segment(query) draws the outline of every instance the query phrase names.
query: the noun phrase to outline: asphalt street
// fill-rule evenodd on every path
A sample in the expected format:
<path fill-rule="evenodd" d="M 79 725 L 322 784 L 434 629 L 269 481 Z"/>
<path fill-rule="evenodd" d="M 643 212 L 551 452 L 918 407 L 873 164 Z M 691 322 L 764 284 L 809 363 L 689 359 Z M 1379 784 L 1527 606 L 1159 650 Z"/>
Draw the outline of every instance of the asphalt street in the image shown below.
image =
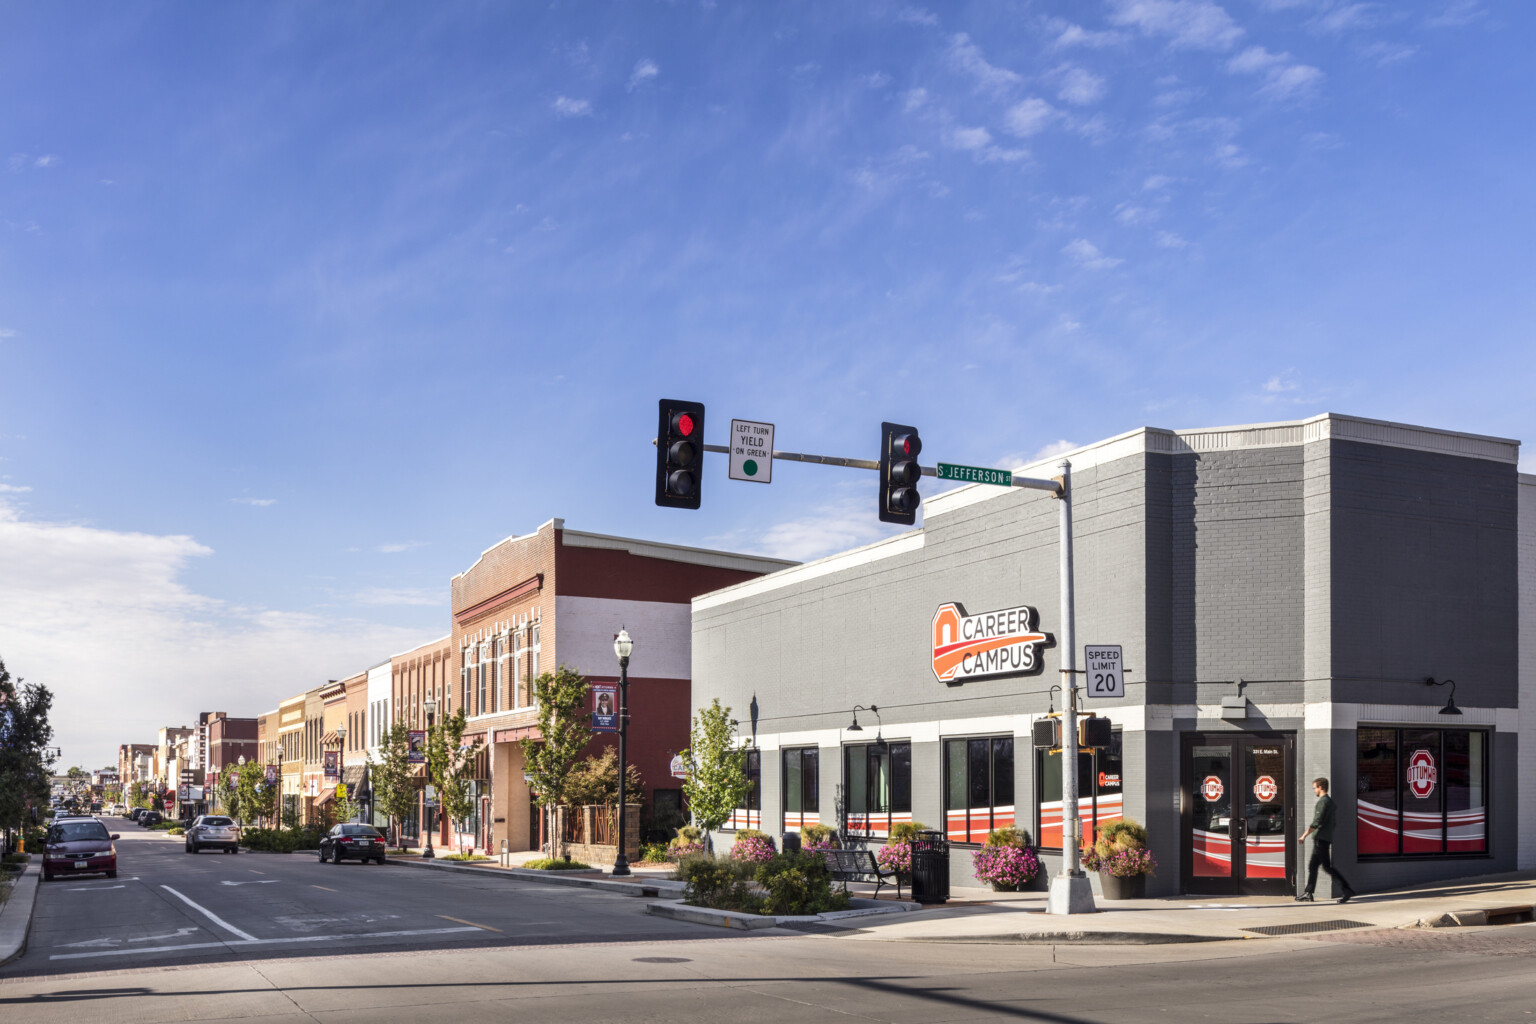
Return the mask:
<path fill-rule="evenodd" d="M 1141 1021 L 1279 1022 L 1284 1021 L 1531 1021 L 1536 1010 L 1536 925 L 1420 931 L 1366 929 L 1288 938 L 1155 946 L 1049 946 L 869 940 L 868 936 L 776 931 L 740 935 L 648 917 L 642 900 L 581 889 L 371 865 L 323 865 L 309 857 L 181 853 L 180 842 L 124 831 L 122 874 L 115 880 L 60 882 L 41 888 L 29 953 L 0 971 L 0 1019 L 52 1022 L 93 1018 L 127 1022 L 222 1020 L 388 1022 L 440 1017 L 590 1022 L 728 1018 L 741 1022 L 1022 1020 L 1064 1024 Z"/>
<path fill-rule="evenodd" d="M 111 830 L 120 834 L 118 878 L 57 879 L 40 887 L 26 954 L 0 971 L 5 976 L 290 956 L 526 942 L 593 942 L 695 936 L 695 927 L 645 915 L 639 899 L 582 889 L 488 879 L 388 864 L 319 862 L 314 855 L 204 852 L 188 855 L 180 838 L 146 831 L 127 819 L 103 818 Z"/>

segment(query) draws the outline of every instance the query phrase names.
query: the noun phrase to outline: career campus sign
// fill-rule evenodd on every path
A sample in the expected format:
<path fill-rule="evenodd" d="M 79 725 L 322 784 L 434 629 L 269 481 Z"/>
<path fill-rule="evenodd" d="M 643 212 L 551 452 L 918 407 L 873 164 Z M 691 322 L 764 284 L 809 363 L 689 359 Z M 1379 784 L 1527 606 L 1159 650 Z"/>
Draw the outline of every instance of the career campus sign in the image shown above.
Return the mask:
<path fill-rule="evenodd" d="M 933 618 L 932 661 L 935 678 L 949 685 L 958 685 L 969 680 L 1038 673 L 1042 667 L 1039 649 L 1054 643 L 1051 635 L 1038 630 L 1036 610 L 1028 605 L 969 615 L 958 601 L 940 605 Z"/>

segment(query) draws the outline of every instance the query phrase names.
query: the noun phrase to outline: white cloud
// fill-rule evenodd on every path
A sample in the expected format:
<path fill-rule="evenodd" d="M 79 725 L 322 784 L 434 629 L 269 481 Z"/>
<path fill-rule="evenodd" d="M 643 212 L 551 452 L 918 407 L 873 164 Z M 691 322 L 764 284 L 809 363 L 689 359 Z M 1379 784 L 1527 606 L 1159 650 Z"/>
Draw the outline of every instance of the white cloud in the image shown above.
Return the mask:
<path fill-rule="evenodd" d="M 1032 453 L 1018 452 L 1005 455 L 995 460 L 991 465 L 995 468 L 1013 470 L 1019 470 L 1047 460 L 1052 460 L 1077 449 L 1079 444 L 1065 439 L 1060 439 L 1041 446 Z"/>
<path fill-rule="evenodd" d="M 353 594 L 353 600 L 358 604 L 370 606 L 389 607 L 411 606 L 418 607 L 447 607 L 447 591 L 442 588 L 394 588 L 377 587 L 363 589 Z"/>
<path fill-rule="evenodd" d="M 14 494 L 29 493 L 33 490 L 31 486 L 15 485 L 0 483 L 0 494 Z"/>
<path fill-rule="evenodd" d="M 191 562 L 212 557 L 213 551 L 188 536 L 146 534 L 23 519 L 15 509 L 0 503 L 0 565 L 5 565 L 5 585 L 0 588 L 0 652 L 11 672 L 54 691 L 57 737 L 67 763 L 110 764 L 120 743 L 148 741 L 159 726 L 189 724 L 200 711 L 216 708 L 241 716 L 258 714 L 316 681 L 343 677 L 424 640 L 423 631 L 385 626 L 358 619 L 239 607 L 192 591 L 182 580 Z"/>
<path fill-rule="evenodd" d="M 1298 386 L 1293 380 L 1286 379 L 1279 375 L 1270 378 L 1264 383 L 1262 388 L 1265 393 L 1277 395 L 1296 391 Z"/>
<path fill-rule="evenodd" d="M 1456 0 L 1449 4 L 1438 14 L 1425 18 L 1424 25 L 1430 28 L 1446 28 L 1463 27 L 1485 16 L 1486 11 L 1477 0 Z"/>
<path fill-rule="evenodd" d="M 982 149 L 991 144 L 992 137 L 989 131 L 984 127 L 965 128 L 961 127 L 953 130 L 950 134 L 950 143 L 953 148 L 970 151 Z"/>
<path fill-rule="evenodd" d="M 911 113 L 926 105 L 928 98 L 928 90 L 921 88 L 914 88 L 903 94 L 903 113 Z"/>
<path fill-rule="evenodd" d="M 1146 35 L 1168 37 L 1175 48 L 1201 49 L 1219 51 L 1231 49 L 1243 35 L 1243 30 L 1237 26 L 1223 8 L 1206 0 L 1113 0 L 1110 19 L 1114 24 L 1137 28 Z"/>
<path fill-rule="evenodd" d="M 1105 79 L 1082 68 L 1074 66 L 1069 66 L 1061 72 L 1061 84 L 1058 91 L 1058 98 L 1067 103 L 1083 106 L 1099 102 L 1107 92 Z"/>
<path fill-rule="evenodd" d="M 802 516 L 772 525 L 762 532 L 745 531 L 708 539 L 709 546 L 729 550 L 748 551 L 771 557 L 807 561 L 859 547 L 905 531 L 906 527 L 893 527 L 882 524 L 871 512 L 875 504 L 874 487 L 858 489 L 863 493 L 832 499 Z M 921 489 L 927 493 L 929 484 L 924 484 Z"/>
<path fill-rule="evenodd" d="M 860 84 L 872 89 L 880 89 L 890 84 L 891 80 L 890 76 L 883 72 L 877 71 L 859 76 L 857 80 Z"/>
<path fill-rule="evenodd" d="M 952 148 L 971 153 L 978 162 L 986 163 L 999 162 L 1017 162 L 1027 159 L 1029 155 L 1028 150 L 1003 148 L 993 144 L 991 133 L 984 127 L 965 128 L 955 128 L 949 133 L 948 142 Z"/>
<path fill-rule="evenodd" d="M 653 79 L 659 75 L 659 68 L 655 62 L 649 59 L 641 59 L 636 64 L 630 76 L 627 87 L 631 91 L 647 81 Z"/>
<path fill-rule="evenodd" d="M 1256 74 L 1263 77 L 1264 83 L 1259 90 L 1259 94 L 1271 99 L 1282 100 L 1301 98 L 1314 92 L 1325 76 L 1318 68 L 1294 62 L 1289 53 L 1271 53 L 1260 45 L 1248 48 L 1227 62 L 1227 69 L 1234 74 Z"/>
<path fill-rule="evenodd" d="M 411 541 L 413 542 L 396 542 L 384 543 L 376 546 L 373 550 L 378 553 L 387 554 L 399 553 L 411 550 L 425 546 L 425 542 Z"/>
<path fill-rule="evenodd" d="M 34 162 L 34 167 L 41 168 L 46 168 L 57 165 L 60 158 L 52 153 L 38 157 Z"/>
<path fill-rule="evenodd" d="M 1379 67 L 1384 67 L 1410 58 L 1418 52 L 1418 47 L 1413 45 L 1393 43 L 1378 41 L 1365 46 L 1360 50 L 1362 57 L 1373 62 Z"/>
<path fill-rule="evenodd" d="M 1169 231 L 1159 231 L 1154 235 L 1154 240 L 1159 247 L 1170 249 L 1182 249 L 1189 245 L 1188 241 L 1177 234 Z"/>
<path fill-rule="evenodd" d="M 563 96 L 559 96 L 552 104 L 552 108 L 556 114 L 562 117 L 575 117 L 590 116 L 592 109 L 589 101 L 582 99 L 574 99 Z"/>
<path fill-rule="evenodd" d="M 13 329 L 5 328 L 0 328 L 0 340 L 8 339 L 15 337 L 17 332 Z"/>
<path fill-rule="evenodd" d="M 1153 175 L 1144 180 L 1142 187 L 1143 191 L 1158 191 L 1167 188 L 1175 180 L 1166 175 Z"/>
<path fill-rule="evenodd" d="M 1311 20 L 1307 25 L 1315 31 L 1330 34 L 1338 34 L 1353 30 L 1371 27 L 1381 22 L 1385 16 L 1377 3 L 1353 3 L 1333 8 Z"/>
<path fill-rule="evenodd" d="M 1231 169 L 1246 167 L 1250 162 L 1247 156 L 1241 148 L 1235 144 L 1228 142 L 1217 145 L 1213 153 L 1213 157 L 1219 165 Z"/>
<path fill-rule="evenodd" d="M 1079 265 L 1089 270 L 1099 270 L 1113 268 L 1124 261 L 1119 258 L 1107 257 L 1094 245 L 1085 239 L 1076 239 L 1064 247 L 1061 251 Z"/>
<path fill-rule="evenodd" d="M 1058 18 L 1051 18 L 1046 23 L 1047 30 L 1056 33 L 1054 45 L 1060 48 L 1079 46 L 1091 48 L 1101 48 L 1119 45 L 1126 41 L 1126 36 L 1122 33 L 1110 30 L 1090 30 Z"/>
<path fill-rule="evenodd" d="M 228 499 L 232 503 L 257 507 L 269 507 L 277 503 L 277 499 L 265 498 L 237 497 Z"/>
<path fill-rule="evenodd" d="M 1129 203 L 1122 203 L 1116 208 L 1115 217 L 1119 223 L 1129 226 L 1146 223 L 1156 218 L 1156 211 Z"/>
<path fill-rule="evenodd" d="M 980 50 L 965 33 L 959 33 L 952 38 L 948 52 L 951 61 L 959 68 L 974 77 L 980 86 L 991 91 L 1001 91 L 1021 84 L 1022 77 L 1013 71 L 993 65 L 987 61 Z"/>
<path fill-rule="evenodd" d="M 1005 116 L 1005 126 L 1010 133 L 1020 137 L 1030 137 L 1045 129 L 1057 115 L 1056 109 L 1042 99 L 1031 97 L 1013 106 Z"/>
<path fill-rule="evenodd" d="M 898 21 L 908 24 L 930 27 L 937 26 L 940 21 L 936 15 L 922 8 L 911 6 L 907 6 L 898 12 L 896 16 Z"/>

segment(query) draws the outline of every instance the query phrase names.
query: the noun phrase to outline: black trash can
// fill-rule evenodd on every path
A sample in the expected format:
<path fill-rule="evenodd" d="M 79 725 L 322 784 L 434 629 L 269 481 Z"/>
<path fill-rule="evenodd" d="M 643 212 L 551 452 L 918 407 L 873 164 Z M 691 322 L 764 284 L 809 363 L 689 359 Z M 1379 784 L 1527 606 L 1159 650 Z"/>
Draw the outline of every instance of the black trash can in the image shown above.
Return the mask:
<path fill-rule="evenodd" d="M 797 853 L 801 851 L 801 837 L 799 833 L 795 832 L 785 832 L 781 838 L 781 850 L 785 853 Z"/>
<path fill-rule="evenodd" d="M 941 904 L 947 902 L 949 895 L 949 844 L 943 833 L 936 831 L 922 831 L 911 839 L 912 871 L 912 898 L 920 904 Z"/>

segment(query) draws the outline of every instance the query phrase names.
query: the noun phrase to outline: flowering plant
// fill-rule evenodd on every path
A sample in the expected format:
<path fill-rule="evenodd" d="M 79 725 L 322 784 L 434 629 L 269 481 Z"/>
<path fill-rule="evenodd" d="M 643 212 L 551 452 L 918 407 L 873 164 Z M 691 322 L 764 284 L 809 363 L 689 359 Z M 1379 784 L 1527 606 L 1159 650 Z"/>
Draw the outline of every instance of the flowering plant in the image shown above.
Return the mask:
<path fill-rule="evenodd" d="M 1032 850 L 1015 845 L 986 845 L 973 853 L 973 872 L 975 877 L 1000 889 L 1009 890 L 1014 889 L 1035 877 L 1039 869 L 1039 861 Z"/>
<path fill-rule="evenodd" d="M 680 842 L 674 839 L 666 849 L 666 858 L 673 860 L 679 860 L 683 857 L 704 852 L 704 844 L 697 842 Z"/>
<path fill-rule="evenodd" d="M 829 826 L 816 824 L 802 826 L 801 833 L 801 849 L 810 852 L 822 852 L 838 848 L 837 835 L 836 830 Z"/>
<path fill-rule="evenodd" d="M 1150 850 L 1142 848 L 1113 847 L 1107 855 L 1101 855 L 1092 848 L 1088 849 L 1082 860 L 1085 869 L 1099 871 L 1120 878 L 1152 874 L 1157 866 L 1155 858 Z"/>
<path fill-rule="evenodd" d="M 881 848 L 876 855 L 877 862 L 882 869 L 889 871 L 894 871 L 903 876 L 910 875 L 912 864 L 911 845 L 909 841 L 894 841 Z"/>
<path fill-rule="evenodd" d="M 756 863 L 761 863 L 771 860 L 775 854 L 773 845 L 766 835 L 755 830 L 743 829 L 738 833 L 730 853 L 731 859 Z"/>

